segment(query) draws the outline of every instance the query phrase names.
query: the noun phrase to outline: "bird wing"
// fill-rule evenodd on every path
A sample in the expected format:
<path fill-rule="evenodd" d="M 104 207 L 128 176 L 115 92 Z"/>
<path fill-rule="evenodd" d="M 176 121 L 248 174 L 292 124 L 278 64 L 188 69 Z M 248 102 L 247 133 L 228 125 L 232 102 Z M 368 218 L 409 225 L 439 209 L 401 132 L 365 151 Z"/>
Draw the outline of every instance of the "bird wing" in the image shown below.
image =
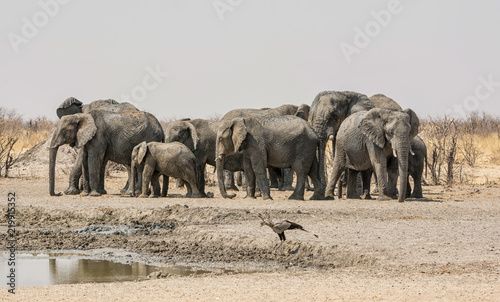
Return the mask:
<path fill-rule="evenodd" d="M 315 234 L 314 234 L 309 231 L 305 229 L 300 225 L 296 223 L 287 220 L 283 220 L 283 221 L 279 223 L 283 223 L 283 222 L 288 225 L 287 229 L 289 230 L 296 229 L 304 231 L 310 233 L 316 237 L 316 238 L 320 238 Z"/>
<path fill-rule="evenodd" d="M 283 220 L 282 223 L 288 226 L 287 227 L 286 229 L 292 230 L 293 229 L 297 229 L 304 230 L 304 228 L 300 225 L 296 223 L 286 220 Z"/>
<path fill-rule="evenodd" d="M 278 230 L 282 232 L 288 229 L 289 229 L 292 224 L 291 222 L 286 220 L 283 220 L 276 223 L 275 223 L 274 227 Z"/>

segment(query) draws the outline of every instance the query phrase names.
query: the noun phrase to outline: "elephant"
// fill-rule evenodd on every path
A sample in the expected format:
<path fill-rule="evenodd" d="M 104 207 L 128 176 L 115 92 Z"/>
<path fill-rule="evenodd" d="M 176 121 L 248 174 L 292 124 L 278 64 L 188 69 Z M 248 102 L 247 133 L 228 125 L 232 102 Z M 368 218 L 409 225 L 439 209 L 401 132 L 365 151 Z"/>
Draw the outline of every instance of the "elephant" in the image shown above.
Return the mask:
<path fill-rule="evenodd" d="M 417 198 L 423 198 L 422 189 L 422 177 L 424 169 L 424 165 L 427 165 L 427 148 L 424 141 L 417 135 L 411 142 L 411 149 L 412 151 L 409 156 L 409 169 L 408 174 L 412 176 L 414 184 L 413 192 L 410 185 L 409 178 L 407 176 L 407 186 L 406 197 Z"/>
<path fill-rule="evenodd" d="M 203 197 L 206 195 L 205 188 L 205 170 L 206 164 L 216 166 L 215 156 L 217 135 L 217 130 L 222 122 L 218 121 L 212 121 L 204 119 L 195 119 L 191 120 L 178 120 L 168 124 L 165 130 L 166 135 L 165 142 L 180 142 L 187 146 L 194 154 L 196 158 L 196 182 L 199 190 Z M 227 156 L 224 165 L 224 169 L 231 171 L 243 171 L 243 156 L 241 152 L 237 152 Z"/>
<path fill-rule="evenodd" d="M 101 109 L 105 109 L 111 112 L 122 112 L 133 111 L 140 112 L 136 107 L 129 103 L 120 103 L 111 99 L 94 101 L 85 105 L 74 97 L 69 97 L 62 103 L 56 111 L 57 116 L 60 118 L 64 116 L 79 113 L 89 113 L 94 110 Z M 75 164 L 74 164 L 69 176 L 69 183 L 68 187 L 64 192 L 65 194 L 70 195 L 78 194 L 81 192 L 79 188 L 79 181 L 82 174 L 82 164 L 83 150 L 80 150 Z M 106 192 L 104 188 L 105 165 L 102 166 L 99 188 L 97 190 L 104 195 Z M 129 182 L 128 181 L 124 189 L 125 191 L 128 187 Z M 84 186 L 88 186 L 85 180 L 83 180 Z"/>
<path fill-rule="evenodd" d="M 254 117 L 238 118 L 223 121 L 217 132 L 217 144 L 216 149 L 217 153 L 216 164 L 220 191 L 223 196 L 227 196 L 223 182 L 222 168 L 227 155 L 233 152 L 242 151 L 244 158 L 244 167 L 247 184 L 247 197 L 255 199 L 255 181 L 261 187 L 263 199 L 271 199 L 266 167 L 270 166 L 278 168 L 291 168 L 297 175 L 297 182 L 294 193 L 288 198 L 304 200 L 305 181 L 308 174 L 312 178 L 315 190 L 311 199 L 324 199 L 324 188 L 319 177 L 318 162 L 316 156 L 319 140 L 310 125 L 304 120 L 295 116 L 281 116 L 272 118 L 258 118 Z"/>
<path fill-rule="evenodd" d="M 323 184 L 326 184 L 326 175 L 325 158 L 326 146 L 329 139 L 332 140 L 332 153 L 335 153 L 335 139 L 341 123 L 350 115 L 356 112 L 370 110 L 375 106 L 366 95 L 360 93 L 349 91 L 324 91 L 317 94 L 312 103 L 310 109 L 308 121 L 314 130 L 320 140 L 320 145 L 318 153 L 319 160 L 320 174 Z"/>
<path fill-rule="evenodd" d="M 310 106 L 306 104 L 302 104 L 299 106 L 289 104 L 285 104 L 275 108 L 264 108 L 258 109 L 248 108 L 234 109 L 226 113 L 220 120 L 231 120 L 235 118 L 258 117 L 262 118 L 265 117 L 269 118 L 287 115 L 294 115 L 307 120 L 310 110 Z M 269 178 L 271 181 L 271 187 L 280 189 L 281 190 L 294 190 L 291 186 L 293 179 L 293 175 L 288 171 L 279 171 L 279 169 L 269 169 Z M 237 190 L 234 181 L 232 173 L 226 173 L 225 177 L 226 181 L 225 187 Z"/>
<path fill-rule="evenodd" d="M 346 167 L 352 171 L 363 171 L 373 169 L 377 175 L 379 194 L 378 199 L 382 200 L 389 199 L 389 188 L 396 185 L 398 170 L 401 179 L 406 180 L 408 172 L 408 157 L 410 150 L 410 141 L 418 134 L 419 122 L 417 115 L 410 108 L 402 111 L 396 111 L 379 108 L 375 108 L 368 111 L 363 111 L 352 114 L 343 122 L 338 131 L 333 169 L 326 191 L 326 197 L 333 197 L 333 191 L 342 172 Z M 398 202 L 403 202 L 406 196 L 406 181 L 400 181 Z M 348 186 L 354 187 L 355 177 L 349 177 Z M 394 160 L 391 165 L 388 161 L 393 154 Z"/>
<path fill-rule="evenodd" d="M 166 143 L 154 142 L 147 143 L 144 141 L 133 148 L 131 159 L 132 187 L 135 187 L 135 183 L 137 167 L 143 166 L 142 189 L 142 194 L 138 197 L 148 197 L 147 194 L 150 182 L 153 188 L 152 193 L 149 197 L 158 197 L 160 193 L 158 178 L 160 174 L 163 175 L 163 189 L 161 195 L 163 197 L 167 196 L 168 190 L 169 177 L 176 177 L 185 181 L 188 191 L 186 197 L 198 198 L 202 197 L 196 184 L 196 160 L 195 156 L 188 147 L 181 143 L 177 142 Z M 135 196 L 134 189 L 131 196 Z"/>
<path fill-rule="evenodd" d="M 414 180 L 415 186 L 415 195 L 410 195 L 411 187 L 407 186 L 406 197 L 419 196 L 414 198 L 422 198 L 422 191 L 421 182 L 424 163 L 426 161 L 427 151 L 425 144 L 420 137 L 417 136 L 410 141 L 410 152 L 408 162 L 408 169 L 409 167 L 408 175 L 411 175 Z M 397 102 L 383 94 L 376 94 L 370 97 L 370 99 L 376 108 L 383 108 L 396 111 L 403 111 L 401 106 Z M 371 175 L 373 171 L 364 171 L 362 176 L 363 182 L 363 194 L 362 198 L 371 199 L 370 192 Z M 393 182 L 393 187 L 389 188 L 390 195 L 395 196 L 397 193 L 396 186 L 396 182 Z M 351 194 L 347 194 L 352 196 L 353 190 L 350 190 Z M 389 159 L 390 163 L 392 163 L 393 159 Z M 407 182 L 408 186 L 409 185 L 409 176 Z"/>
<path fill-rule="evenodd" d="M 54 192 L 54 182 L 55 166 L 58 147 L 64 144 L 69 144 L 83 149 L 80 153 L 85 179 L 88 179 L 88 188 L 91 196 L 97 196 L 101 195 L 99 188 L 103 185 L 104 167 L 109 159 L 117 163 L 126 165 L 129 173 L 129 184 L 130 182 L 130 164 L 132 149 L 142 141 L 156 141 L 160 142 L 164 140 L 164 134 L 161 126 L 157 119 L 151 114 L 146 112 L 133 110 L 108 110 L 104 107 L 88 111 L 90 113 L 78 113 L 62 116 L 51 139 L 49 159 L 49 193 L 53 196 L 60 196 Z"/>

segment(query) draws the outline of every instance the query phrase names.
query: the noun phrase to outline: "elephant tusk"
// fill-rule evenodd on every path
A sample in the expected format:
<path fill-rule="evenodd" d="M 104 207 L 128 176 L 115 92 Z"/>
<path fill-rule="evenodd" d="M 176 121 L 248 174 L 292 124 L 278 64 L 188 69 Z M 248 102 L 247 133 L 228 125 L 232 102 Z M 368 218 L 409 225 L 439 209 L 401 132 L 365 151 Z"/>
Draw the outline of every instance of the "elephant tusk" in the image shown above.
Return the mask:
<path fill-rule="evenodd" d="M 413 156 L 415 156 L 415 154 L 411 148 L 410 149 L 410 154 Z"/>
<path fill-rule="evenodd" d="M 395 148 L 393 148 L 393 155 L 396 159 L 397 157 L 397 153 Z"/>

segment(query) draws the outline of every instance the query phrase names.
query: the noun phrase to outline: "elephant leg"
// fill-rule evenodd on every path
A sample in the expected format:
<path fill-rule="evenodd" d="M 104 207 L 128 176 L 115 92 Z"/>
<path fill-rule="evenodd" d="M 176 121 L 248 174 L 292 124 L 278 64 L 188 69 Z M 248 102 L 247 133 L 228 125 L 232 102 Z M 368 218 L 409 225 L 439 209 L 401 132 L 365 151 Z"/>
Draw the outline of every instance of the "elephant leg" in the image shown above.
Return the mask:
<path fill-rule="evenodd" d="M 90 191 L 89 182 L 89 172 L 88 159 L 88 155 L 86 152 L 82 153 L 82 161 L 81 170 L 82 176 L 81 174 L 83 188 L 80 194 L 80 195 L 85 196 L 89 195 Z"/>
<path fill-rule="evenodd" d="M 314 187 L 314 191 L 313 196 L 309 199 L 312 200 L 324 200 L 325 198 L 325 187 L 321 179 L 319 161 L 315 158 L 313 162 L 309 171 L 308 175 L 313 183 Z M 307 177 L 306 176 L 305 181 L 306 182 L 307 181 Z M 298 184 L 298 179 L 297 182 Z"/>
<path fill-rule="evenodd" d="M 397 158 L 391 157 L 387 162 L 388 181 L 387 188 L 387 195 L 394 199 L 397 199 L 398 192 L 397 191 L 397 183 L 399 171 Z M 401 181 L 405 181 L 403 178 Z"/>
<path fill-rule="evenodd" d="M 377 176 L 372 170 L 372 174 L 375 182 L 375 186 L 373 190 L 373 193 L 377 193 L 379 192 L 378 189 L 378 185 Z"/>
<path fill-rule="evenodd" d="M 347 169 L 347 187 L 346 194 L 347 194 L 346 198 L 349 199 L 359 199 L 361 198 L 357 192 L 356 190 L 357 180 L 358 171 L 353 170 L 351 169 Z"/>
<path fill-rule="evenodd" d="M 422 177 L 423 171 L 416 171 L 418 172 L 416 174 L 412 174 L 412 177 L 414 181 L 414 186 L 413 191 L 411 195 L 412 198 L 423 198 L 422 183 Z M 423 170 L 423 166 L 422 165 L 422 170 Z"/>
<path fill-rule="evenodd" d="M 98 191 L 101 194 L 107 194 L 107 192 L 104 187 L 105 177 L 106 168 L 108 160 L 105 160 L 102 166 L 101 167 L 99 184 Z"/>
<path fill-rule="evenodd" d="M 372 199 L 370 192 L 371 180 L 372 172 L 371 170 L 367 170 L 361 172 L 362 181 L 363 193 L 361 197 L 363 199 Z"/>
<path fill-rule="evenodd" d="M 283 185 L 281 189 L 279 190 L 286 191 L 293 191 L 294 189 L 292 185 L 293 183 L 293 173 L 294 173 L 292 169 L 287 168 L 285 169 L 281 169 L 282 173 Z M 306 189 L 308 185 L 309 185 L 307 177 L 306 178 Z"/>
<path fill-rule="evenodd" d="M 251 165 L 254 172 L 256 181 L 258 184 L 262 192 L 262 196 L 264 200 L 271 199 L 272 199 L 270 195 L 269 181 L 267 177 L 267 163 L 264 156 L 260 156 L 258 155 L 256 156 L 251 158 Z"/>
<path fill-rule="evenodd" d="M 236 183 L 238 186 L 242 186 L 243 184 L 243 177 L 241 171 L 237 171 L 239 172 L 236 172 Z"/>
<path fill-rule="evenodd" d="M 131 179 L 132 175 L 131 174 L 131 166 L 129 165 L 125 165 L 127 172 L 128 178 L 127 176 L 127 181 L 124 187 L 120 190 L 120 194 L 122 195 L 126 195 L 128 191 L 129 193 L 131 193 L 131 190 L 128 190 L 130 184 L 132 180 Z M 135 177 L 134 175 L 133 177 Z"/>
<path fill-rule="evenodd" d="M 379 195 L 377 199 L 380 200 L 387 200 L 391 199 L 387 194 L 387 170 L 386 166 L 383 162 L 378 164 L 378 162 L 373 165 L 374 167 L 375 172 L 377 176 Z"/>
<path fill-rule="evenodd" d="M 193 187 L 187 182 L 185 182 L 185 184 L 187 192 L 185 196 L 185 197 L 190 198 L 192 197 L 193 191 Z"/>
<path fill-rule="evenodd" d="M 99 196 L 101 195 L 98 191 L 100 183 L 101 172 L 102 166 L 104 163 L 104 152 L 99 152 L 95 151 L 91 153 L 88 151 L 88 160 L 89 182 L 90 196 Z"/>
<path fill-rule="evenodd" d="M 408 174 L 406 181 L 406 188 L 407 186 L 406 191 L 405 198 L 410 198 L 411 196 L 411 189 L 412 189 L 410 184 L 409 177 L 410 175 Z"/>
<path fill-rule="evenodd" d="M 163 175 L 163 185 L 161 195 L 161 197 L 166 197 L 168 193 L 169 180 L 169 176 L 165 175 Z"/>
<path fill-rule="evenodd" d="M 297 176 L 297 180 L 295 189 L 293 193 L 289 198 L 290 199 L 300 200 L 304 200 L 305 185 L 305 181 L 307 177 L 307 175 L 303 173 L 298 173 L 300 172 L 296 171 Z"/>
<path fill-rule="evenodd" d="M 239 190 L 236 186 L 234 181 L 234 177 L 233 172 L 225 170 L 224 171 L 224 184 L 226 188 L 226 190 L 230 190 L 239 191 Z"/>
<path fill-rule="evenodd" d="M 255 200 L 255 184 L 256 186 L 255 175 L 252 166 L 251 161 L 245 157 L 244 162 L 244 168 L 246 184 L 247 194 L 245 198 L 254 198 Z"/>
<path fill-rule="evenodd" d="M 68 188 L 63 192 L 67 195 L 76 195 L 81 193 L 81 192 L 79 188 L 79 182 L 80 178 L 82 175 L 83 153 L 83 149 L 80 149 L 78 153 L 77 160 L 76 162 L 73 166 L 70 172 L 69 179 L 69 183 Z"/>
<path fill-rule="evenodd" d="M 159 178 L 160 174 L 158 171 L 154 171 L 151 180 L 152 192 L 153 193 L 149 195 L 149 198 L 157 198 L 159 197 L 161 193 L 160 191 Z"/>
<path fill-rule="evenodd" d="M 346 161 L 345 156 L 345 152 L 338 152 L 340 151 L 336 152 L 336 157 L 334 158 L 333 167 L 328 183 L 325 194 L 327 198 L 332 198 L 333 200 L 335 187 L 342 173 L 345 169 L 345 163 Z M 338 199 L 342 198 L 340 194 Z"/>
<path fill-rule="evenodd" d="M 194 198 L 200 198 L 205 197 L 205 196 L 201 194 L 201 193 L 196 185 L 196 183 L 194 175 L 193 175 L 191 179 L 186 179 L 185 181 L 187 182 L 188 192 L 190 191 L 190 193 L 189 197 Z"/>
<path fill-rule="evenodd" d="M 314 189 L 311 185 L 309 179 L 309 177 L 307 178 L 306 179 L 305 187 L 307 191 L 314 191 Z M 293 178 L 293 173 L 292 176 Z"/>
<path fill-rule="evenodd" d="M 206 164 L 204 163 L 197 163 L 194 168 L 194 173 L 193 178 L 195 182 L 196 186 L 196 191 L 200 193 L 202 197 L 206 197 L 205 188 L 205 174 Z M 187 182 L 185 181 L 183 180 L 183 182 Z"/>
<path fill-rule="evenodd" d="M 142 191 L 140 196 L 138 197 L 143 198 L 145 198 L 149 196 L 148 192 L 149 190 L 149 186 L 151 182 L 151 180 L 155 171 L 154 167 L 149 163 L 149 158 L 146 158 L 145 163 L 142 170 L 143 170 L 142 175 L 143 173 L 142 180 Z"/>
<path fill-rule="evenodd" d="M 422 183 L 422 179 L 424 167 L 425 162 L 424 164 L 423 160 L 422 162 L 416 165 L 417 166 L 414 171 L 409 171 L 412 173 L 408 173 L 413 177 L 414 186 L 413 191 L 411 195 L 412 198 L 423 198 Z M 411 190 L 408 187 L 407 191 Z"/>
<path fill-rule="evenodd" d="M 283 180 L 281 172 L 279 168 L 276 168 L 272 167 L 274 168 L 268 168 L 269 174 L 270 188 L 278 188 L 282 187 L 283 183 Z"/>

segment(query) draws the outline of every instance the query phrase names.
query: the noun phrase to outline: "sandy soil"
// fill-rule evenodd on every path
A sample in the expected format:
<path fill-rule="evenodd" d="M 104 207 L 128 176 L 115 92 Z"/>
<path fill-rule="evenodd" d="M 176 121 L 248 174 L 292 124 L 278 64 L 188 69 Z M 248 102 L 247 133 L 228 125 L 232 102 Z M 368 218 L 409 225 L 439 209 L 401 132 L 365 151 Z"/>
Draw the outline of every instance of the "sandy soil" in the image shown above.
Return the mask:
<path fill-rule="evenodd" d="M 243 191 L 233 200 L 222 200 L 215 187 L 208 188 L 215 193 L 215 198 L 203 199 L 181 198 L 186 191 L 171 189 L 171 198 L 139 199 L 118 196 L 119 186 L 124 183 L 123 174 L 106 180 L 109 195 L 96 198 L 75 196 L 49 197 L 46 179 L 0 179 L 0 195 L 4 200 L 0 212 L 0 250 L 6 250 L 6 198 L 8 190 L 17 194 L 18 245 L 23 251 L 48 250 L 88 250 L 113 249 L 113 253 L 101 253 L 103 258 L 119 261 L 129 253 L 138 253 L 129 260 L 153 263 L 182 264 L 221 268 L 240 268 L 250 273 L 228 275 L 216 274 L 188 277 L 171 276 L 165 279 L 120 283 L 63 285 L 18 288 L 15 297 L 2 288 L 0 301 L 214 301 L 279 301 L 371 300 L 416 301 L 440 300 L 459 301 L 500 301 L 500 186 L 494 185 L 477 187 L 461 186 L 450 189 L 439 187 L 424 187 L 425 200 L 410 200 L 401 204 L 395 201 L 355 200 L 311 201 L 288 201 L 289 192 L 272 191 L 273 201 L 243 199 Z M 289 230 L 283 254 L 273 255 L 273 249 L 279 242 L 278 236 L 266 227 L 260 228 L 258 213 L 269 213 L 274 220 L 288 219 L 299 223 L 319 237 L 303 232 Z M 75 229 L 101 224 L 140 227 L 135 234 L 94 235 L 74 233 Z M 63 191 L 67 183 L 65 178 L 57 180 L 56 191 Z"/>

